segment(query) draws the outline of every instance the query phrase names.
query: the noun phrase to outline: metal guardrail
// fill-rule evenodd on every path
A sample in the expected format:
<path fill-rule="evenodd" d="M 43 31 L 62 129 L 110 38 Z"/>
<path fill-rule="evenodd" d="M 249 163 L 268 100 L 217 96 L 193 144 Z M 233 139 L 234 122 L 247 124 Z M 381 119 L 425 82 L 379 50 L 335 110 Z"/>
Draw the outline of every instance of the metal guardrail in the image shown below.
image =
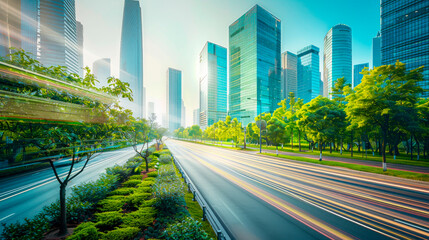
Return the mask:
<path fill-rule="evenodd" d="M 189 192 L 193 193 L 193 201 L 197 201 L 203 210 L 203 221 L 208 220 L 216 234 L 218 240 L 232 240 L 231 234 L 224 224 L 220 219 L 218 215 L 205 200 L 201 193 L 198 190 L 195 185 L 187 174 L 184 170 L 179 161 L 175 158 L 172 153 L 174 161 L 186 184 Z"/>

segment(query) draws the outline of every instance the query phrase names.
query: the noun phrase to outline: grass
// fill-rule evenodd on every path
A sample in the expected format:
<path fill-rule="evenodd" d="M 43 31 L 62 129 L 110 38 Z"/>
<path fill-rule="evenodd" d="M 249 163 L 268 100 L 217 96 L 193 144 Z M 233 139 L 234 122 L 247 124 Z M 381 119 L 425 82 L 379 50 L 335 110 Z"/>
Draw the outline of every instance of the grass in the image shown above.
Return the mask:
<path fill-rule="evenodd" d="M 238 147 L 234 147 L 226 145 L 227 146 L 214 144 L 202 142 L 198 142 L 187 140 L 179 139 L 180 141 L 184 141 L 193 143 L 205 145 L 219 147 L 229 149 L 237 150 L 241 150 L 243 148 Z M 228 144 L 231 145 L 231 143 Z"/>
<path fill-rule="evenodd" d="M 416 173 L 412 172 L 396 170 L 388 170 L 385 172 L 380 168 L 355 164 L 337 162 L 333 161 L 319 161 L 314 159 L 302 157 L 292 156 L 279 155 L 268 153 L 262 153 L 262 155 L 272 156 L 275 157 L 293 160 L 313 163 L 323 165 L 342 167 L 354 170 L 372 173 L 374 173 L 403 178 L 424 181 L 429 182 L 429 174 Z"/>
<path fill-rule="evenodd" d="M 354 155 L 352 158 L 349 151 L 343 151 L 342 155 L 338 152 L 333 151 L 332 153 L 329 153 L 329 149 L 323 151 L 323 155 L 326 156 L 336 157 L 343 158 L 360 160 L 377 161 L 381 161 L 383 157 L 379 156 L 372 156 L 372 152 L 369 151 L 367 157 L 357 156 L 363 154 L 360 152 L 354 151 Z M 401 156 L 397 156 L 396 160 L 392 158 L 394 157 L 389 155 L 390 156 L 386 156 L 386 161 L 392 163 L 417 166 L 429 167 L 429 159 L 420 158 L 420 160 L 411 160 L 407 158 Z M 279 151 L 298 153 L 318 156 L 320 152 L 316 149 L 314 149 L 314 152 L 308 150 L 308 144 L 305 149 L 302 145 L 302 149 L 307 150 L 306 152 L 299 152 L 298 145 L 294 145 L 294 149 L 291 149 L 289 146 L 282 149 L 279 146 Z M 263 149 L 276 150 L 276 146 L 262 146 Z M 260 145 L 248 144 L 246 146 L 258 148 Z"/>

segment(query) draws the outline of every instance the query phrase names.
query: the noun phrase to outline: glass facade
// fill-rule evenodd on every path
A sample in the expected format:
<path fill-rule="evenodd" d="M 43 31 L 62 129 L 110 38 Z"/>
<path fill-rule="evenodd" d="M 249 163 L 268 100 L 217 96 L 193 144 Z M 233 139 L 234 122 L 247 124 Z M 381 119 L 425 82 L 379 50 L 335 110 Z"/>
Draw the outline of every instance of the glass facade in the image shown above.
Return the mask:
<path fill-rule="evenodd" d="M 182 71 L 171 68 L 168 68 L 167 73 L 167 111 L 168 125 L 168 129 L 172 132 L 180 127 L 181 123 L 182 115 Z"/>
<path fill-rule="evenodd" d="M 58 66 L 56 65 L 66 66 L 69 73 L 74 73 L 78 74 L 79 70 L 78 65 L 78 51 L 76 26 L 75 5 L 75 0 L 40 0 L 40 62 L 46 66 Z"/>
<path fill-rule="evenodd" d="M 423 74 L 425 81 L 421 83 L 424 90 L 429 90 L 429 0 L 381 0 L 381 31 L 382 41 L 381 48 L 383 65 L 390 64 L 394 64 L 398 60 L 406 64 L 407 69 L 411 70 L 421 66 L 425 66 Z M 429 92 L 425 92 L 422 97 L 429 97 Z"/>
<path fill-rule="evenodd" d="M 224 120 L 227 114 L 227 49 L 223 47 L 207 41 L 200 55 L 200 75 L 199 79 L 200 97 L 200 120 L 199 120 L 201 128 L 204 129 L 209 126 L 220 120 Z"/>
<path fill-rule="evenodd" d="M 0 56 L 4 57 L 8 54 L 10 54 L 10 47 L 21 48 L 21 1 L 5 1 L 1 0 L 0 3 Z"/>
<path fill-rule="evenodd" d="M 135 117 L 143 117 L 143 66 L 142 31 L 142 24 L 140 4 L 138 0 L 125 0 L 123 15 L 120 55 L 120 78 L 121 80 L 129 83 L 133 93 L 134 102 L 130 102 L 127 100 L 122 100 L 122 104 L 127 108 L 132 110 Z"/>
<path fill-rule="evenodd" d="M 294 54 L 288 51 L 283 53 L 282 54 L 281 60 L 282 68 L 282 72 L 281 89 L 282 99 L 284 99 L 288 97 L 290 92 L 293 92 L 297 97 L 297 55 Z"/>
<path fill-rule="evenodd" d="M 38 57 L 37 56 L 38 51 L 37 42 L 38 36 L 39 12 L 38 14 L 39 8 L 39 0 L 21 0 L 21 34 L 22 38 L 21 43 L 21 48 L 27 52 L 31 52 L 34 58 Z"/>
<path fill-rule="evenodd" d="M 273 112 L 278 106 L 277 104 L 281 99 L 281 21 L 264 9 L 258 5 L 255 6 L 229 26 L 229 56 L 230 62 L 229 68 L 230 72 L 229 85 L 229 114 L 232 118 L 236 118 L 244 124 L 248 124 L 261 112 Z"/>
<path fill-rule="evenodd" d="M 354 65 L 353 83 L 352 88 L 354 88 L 361 83 L 363 76 L 360 72 L 365 68 L 369 68 L 369 63 L 362 63 L 364 64 L 360 64 Z"/>
<path fill-rule="evenodd" d="M 330 29 L 326 35 L 324 39 L 324 48 L 323 65 L 324 69 L 323 74 L 323 86 L 324 84 L 323 95 L 331 99 L 332 99 L 331 92 L 336 80 L 340 78 L 344 77 L 347 85 L 352 83 L 352 46 L 351 29 L 349 26 L 342 24 L 338 24 Z"/>
<path fill-rule="evenodd" d="M 319 48 L 313 45 L 308 45 L 310 46 L 305 47 L 297 52 L 298 62 L 298 78 L 297 97 L 303 99 L 303 102 L 306 103 L 310 101 L 320 95 L 321 84 L 319 66 Z"/>
<path fill-rule="evenodd" d="M 373 64 L 373 68 L 376 67 L 381 66 L 381 36 L 379 31 L 377 35 L 374 39 L 373 37 L 372 52 Z"/>
<path fill-rule="evenodd" d="M 78 63 L 79 73 L 78 71 L 79 76 L 83 77 L 83 69 L 84 65 L 83 60 L 83 26 L 81 22 L 77 21 L 76 22 L 77 41 L 78 53 Z"/>

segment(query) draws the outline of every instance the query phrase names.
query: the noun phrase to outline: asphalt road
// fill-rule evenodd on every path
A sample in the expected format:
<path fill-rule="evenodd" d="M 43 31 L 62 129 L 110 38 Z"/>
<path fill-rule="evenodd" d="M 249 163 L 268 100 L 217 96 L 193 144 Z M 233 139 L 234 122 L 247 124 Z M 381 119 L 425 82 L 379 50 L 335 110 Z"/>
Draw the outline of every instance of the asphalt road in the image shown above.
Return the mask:
<path fill-rule="evenodd" d="M 59 199 L 59 184 L 55 177 L 52 169 L 49 168 L 22 174 L 0 179 L 0 223 L 12 223 L 18 221 L 22 222 L 24 218 L 32 217 L 38 213 L 43 207 Z M 129 158 L 136 155 L 132 147 L 129 147 L 113 151 L 101 153 L 97 156 L 90 160 L 83 172 L 71 181 L 68 185 L 66 194 L 70 193 L 70 188 L 81 183 L 98 179 L 99 175 L 105 172 L 105 169 L 116 164 L 121 165 L 125 163 Z M 57 167 L 57 173 L 61 176 L 65 176 L 69 170 L 70 166 Z M 77 172 L 83 165 L 83 161 L 74 166 L 74 172 Z M 0 226 L 0 233 L 2 230 L 2 226 Z"/>
<path fill-rule="evenodd" d="M 167 145 L 210 205 L 217 213 L 235 239 L 388 239 L 429 239 L 429 183 L 349 170 L 346 169 L 287 160 L 198 144 L 168 139 Z"/>

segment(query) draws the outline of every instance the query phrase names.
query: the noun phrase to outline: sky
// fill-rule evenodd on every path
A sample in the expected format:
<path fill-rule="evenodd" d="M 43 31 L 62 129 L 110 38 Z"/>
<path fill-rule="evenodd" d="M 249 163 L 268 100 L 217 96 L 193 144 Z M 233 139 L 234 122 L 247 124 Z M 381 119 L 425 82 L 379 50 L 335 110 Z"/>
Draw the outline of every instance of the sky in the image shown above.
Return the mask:
<path fill-rule="evenodd" d="M 142 9 L 143 43 L 143 63 L 144 85 L 146 89 L 146 103 L 155 102 L 155 111 L 160 123 L 162 114 L 166 112 L 166 72 L 168 67 L 182 70 L 182 95 L 186 108 L 186 122 L 188 126 L 192 125 L 193 117 L 193 110 L 199 107 L 199 98 L 198 67 L 199 55 L 207 40 L 228 48 L 228 26 L 236 20 L 256 4 L 260 5 L 281 20 L 282 52 L 289 51 L 296 53 L 300 49 L 311 44 L 320 48 L 320 72 L 323 68 L 323 39 L 330 28 L 339 23 L 347 24 L 352 30 L 352 51 L 353 65 L 369 62 L 372 67 L 372 40 L 380 29 L 380 0 L 262 0 L 258 1 L 254 0 L 139 0 Z M 101 58 L 111 58 L 112 70 L 112 75 L 119 77 L 120 41 L 124 0 L 76 0 L 76 19 L 84 25 L 84 65 L 91 68 L 94 61 Z"/>

